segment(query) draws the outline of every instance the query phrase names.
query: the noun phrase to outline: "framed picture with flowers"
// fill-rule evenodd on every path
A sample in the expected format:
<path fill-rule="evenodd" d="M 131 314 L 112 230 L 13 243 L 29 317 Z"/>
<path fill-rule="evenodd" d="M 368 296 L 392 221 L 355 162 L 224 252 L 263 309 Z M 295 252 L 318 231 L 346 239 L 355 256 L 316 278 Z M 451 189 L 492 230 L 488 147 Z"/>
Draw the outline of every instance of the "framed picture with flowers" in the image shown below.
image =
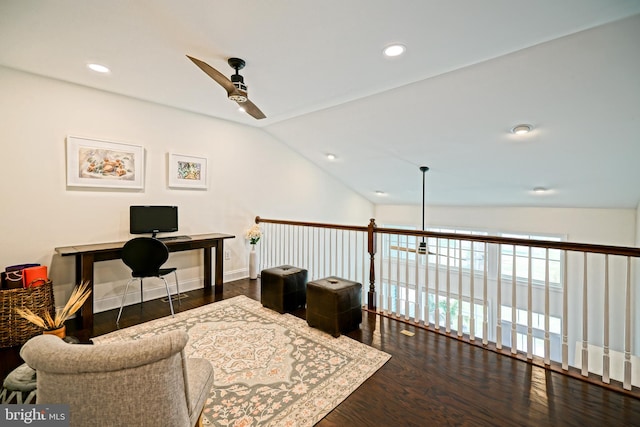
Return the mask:
<path fill-rule="evenodd" d="M 207 189 L 207 158 L 171 153 L 168 154 L 168 187 L 173 188 L 200 189 Z"/>

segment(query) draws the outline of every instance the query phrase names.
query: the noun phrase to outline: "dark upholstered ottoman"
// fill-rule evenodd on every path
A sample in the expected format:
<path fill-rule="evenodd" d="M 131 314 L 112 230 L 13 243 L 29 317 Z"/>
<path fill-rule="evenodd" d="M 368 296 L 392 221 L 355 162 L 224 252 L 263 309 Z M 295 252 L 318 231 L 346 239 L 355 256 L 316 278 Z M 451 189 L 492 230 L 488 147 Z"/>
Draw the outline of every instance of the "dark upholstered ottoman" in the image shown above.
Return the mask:
<path fill-rule="evenodd" d="M 279 313 L 290 312 L 298 308 L 304 307 L 306 299 L 307 270 L 287 265 L 266 269 L 261 271 L 261 302 L 263 306 L 279 312 Z"/>
<path fill-rule="evenodd" d="M 362 284 L 333 276 L 326 278 L 312 281 L 307 284 L 307 304 L 306 315 L 308 325 L 329 333 L 337 338 L 341 333 L 345 333 L 358 328 L 362 320 L 361 295 Z"/>

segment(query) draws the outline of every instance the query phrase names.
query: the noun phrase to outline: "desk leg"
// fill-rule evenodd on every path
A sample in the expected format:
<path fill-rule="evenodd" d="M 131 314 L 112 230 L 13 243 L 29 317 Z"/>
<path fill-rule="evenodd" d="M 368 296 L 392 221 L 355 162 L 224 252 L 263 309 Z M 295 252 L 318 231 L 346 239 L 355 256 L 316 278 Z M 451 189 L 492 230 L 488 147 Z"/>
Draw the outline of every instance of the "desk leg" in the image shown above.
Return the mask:
<path fill-rule="evenodd" d="M 221 239 L 216 242 L 215 249 L 216 256 L 215 265 L 215 293 L 222 293 L 223 289 L 223 271 L 224 249 L 224 240 Z"/>
<path fill-rule="evenodd" d="M 207 289 L 212 287 L 212 276 L 211 272 L 212 266 L 211 247 L 204 247 L 203 250 L 203 257 L 204 279 L 204 288 Z"/>
<path fill-rule="evenodd" d="M 91 337 L 93 333 L 93 313 L 94 297 L 93 286 L 94 282 L 93 278 L 94 272 L 94 255 L 87 253 L 76 255 L 76 286 L 83 282 L 89 282 L 89 288 L 92 292 L 86 300 L 77 316 L 76 323 L 78 328 L 84 329 L 88 331 Z"/>
<path fill-rule="evenodd" d="M 215 270 L 214 275 L 216 276 L 212 278 L 212 248 L 210 247 L 203 248 L 204 282 L 204 289 L 211 289 L 213 284 L 215 284 L 214 289 L 215 294 L 222 293 L 223 289 L 223 242 L 221 241 L 216 243 L 212 246 L 215 248 Z"/>

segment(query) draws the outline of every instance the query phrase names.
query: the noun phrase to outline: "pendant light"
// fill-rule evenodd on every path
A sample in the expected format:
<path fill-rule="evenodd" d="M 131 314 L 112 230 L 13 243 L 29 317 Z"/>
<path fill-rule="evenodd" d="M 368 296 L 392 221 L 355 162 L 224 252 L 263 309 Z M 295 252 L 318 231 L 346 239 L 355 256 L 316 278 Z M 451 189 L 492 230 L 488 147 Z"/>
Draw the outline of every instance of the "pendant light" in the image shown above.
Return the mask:
<path fill-rule="evenodd" d="M 425 208 L 426 188 L 425 181 L 426 173 L 430 168 L 426 166 L 422 166 L 419 168 L 422 173 L 422 197 L 423 195 L 422 202 L 422 231 L 425 231 Z M 418 254 L 427 254 L 427 243 L 424 236 L 423 236 L 418 248 Z"/>

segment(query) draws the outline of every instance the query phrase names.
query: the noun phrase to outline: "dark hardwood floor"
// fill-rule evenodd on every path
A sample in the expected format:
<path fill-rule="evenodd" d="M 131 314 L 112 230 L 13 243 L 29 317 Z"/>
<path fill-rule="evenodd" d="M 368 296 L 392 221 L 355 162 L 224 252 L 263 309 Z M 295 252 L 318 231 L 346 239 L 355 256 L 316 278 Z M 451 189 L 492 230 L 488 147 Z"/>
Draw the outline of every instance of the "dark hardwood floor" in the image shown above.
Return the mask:
<path fill-rule="evenodd" d="M 341 426 L 547 426 L 640 426 L 640 399 L 550 371 L 523 361 L 505 356 L 423 329 L 364 311 L 362 327 L 347 336 L 391 354 L 392 358 L 376 373 L 322 420 L 317 425 L 322 427 Z M 176 311 L 183 311 L 216 301 L 242 295 L 259 300 L 259 281 L 241 280 L 224 284 L 223 295 L 214 295 L 211 291 L 197 290 L 188 292 L 181 305 L 175 304 Z M 121 328 L 165 316 L 170 312 L 167 303 L 156 300 L 124 308 Z M 95 336 L 115 330 L 116 310 L 94 314 Z M 0 356 L 3 363 L 11 360 L 6 350 Z M 401 334 L 403 330 L 414 332 L 414 337 Z M 294 314 L 304 319 L 304 309 Z"/>

